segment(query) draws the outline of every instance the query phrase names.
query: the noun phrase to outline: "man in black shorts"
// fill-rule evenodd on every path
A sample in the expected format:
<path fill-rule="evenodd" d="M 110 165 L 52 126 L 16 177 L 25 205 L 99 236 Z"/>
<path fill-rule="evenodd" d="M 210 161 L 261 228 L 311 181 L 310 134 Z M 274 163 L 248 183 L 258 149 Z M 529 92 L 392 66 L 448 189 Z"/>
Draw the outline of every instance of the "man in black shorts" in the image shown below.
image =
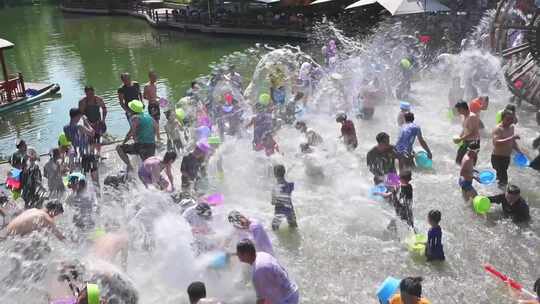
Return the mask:
<path fill-rule="evenodd" d="M 129 102 L 136 100 L 142 100 L 142 96 L 140 90 L 140 86 L 138 82 L 131 80 L 129 73 L 122 73 L 120 77 L 122 81 L 123 85 L 117 90 L 120 106 L 124 109 L 127 120 L 130 121 L 130 117 L 132 114 L 128 106 Z"/>

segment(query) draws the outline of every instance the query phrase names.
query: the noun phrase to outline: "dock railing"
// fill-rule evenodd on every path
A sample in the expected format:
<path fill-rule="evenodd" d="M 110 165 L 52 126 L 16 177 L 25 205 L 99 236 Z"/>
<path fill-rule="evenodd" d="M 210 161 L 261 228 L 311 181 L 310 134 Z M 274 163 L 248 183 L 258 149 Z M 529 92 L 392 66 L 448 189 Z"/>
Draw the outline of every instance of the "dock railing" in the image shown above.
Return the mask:
<path fill-rule="evenodd" d="M 0 82 L 0 104 L 4 104 L 25 96 L 25 88 L 23 76 L 19 73 L 18 75 L 11 75 L 7 81 Z"/>

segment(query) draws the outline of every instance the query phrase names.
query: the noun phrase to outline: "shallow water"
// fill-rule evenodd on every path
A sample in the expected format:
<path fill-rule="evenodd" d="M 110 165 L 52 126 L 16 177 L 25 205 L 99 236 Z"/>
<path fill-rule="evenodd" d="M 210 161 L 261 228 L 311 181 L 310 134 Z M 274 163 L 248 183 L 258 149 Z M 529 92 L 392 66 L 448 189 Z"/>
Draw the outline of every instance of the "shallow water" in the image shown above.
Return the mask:
<path fill-rule="evenodd" d="M 263 222 L 273 242 L 276 255 L 299 285 L 303 303 L 377 303 L 375 292 L 378 286 L 387 276 L 402 277 L 416 275 L 424 276 L 424 295 L 434 303 L 510 303 L 506 289 L 483 271 L 482 264 L 489 263 L 530 289 L 539 274 L 534 264 L 538 260 L 540 229 L 540 194 L 539 172 L 511 167 L 509 173 L 511 182 L 520 186 L 531 207 L 532 222 L 529 228 L 520 229 L 508 220 L 500 220 L 500 207 L 494 206 L 488 218 L 475 215 L 471 207 L 464 203 L 457 183 L 459 168 L 454 164 L 455 146 L 450 139 L 461 131 L 460 124 L 448 121 L 446 112 L 449 75 L 439 71 L 424 76 L 423 80 L 413 83 L 413 111 L 434 156 L 434 170 L 413 172 L 415 224 L 419 231 L 427 231 L 427 214 L 432 208 L 442 211 L 443 240 L 447 261 L 442 264 L 428 264 L 411 256 L 402 243 L 388 236 L 386 226 L 394 217 L 392 208 L 384 202 L 373 202 L 366 197 L 373 180 L 365 164 L 365 154 L 375 143 L 375 134 L 386 130 L 394 143 L 398 134 L 397 120 L 398 100 L 391 99 L 376 109 L 374 121 L 355 121 L 359 142 L 358 150 L 348 153 L 338 140 L 339 128 L 330 114 L 308 113 L 305 118 L 308 124 L 322 135 L 325 141 L 322 149 L 312 156 L 316 164 L 323 167 L 325 178 L 320 181 L 306 176 L 304 158 L 299 154 L 298 145 L 304 140 L 298 131 L 286 126 L 275 136 L 283 153 L 269 159 L 251 150 L 250 135 L 238 140 L 230 139 L 220 148 L 225 160 L 225 181 L 212 186 L 226 198 L 225 206 L 214 209 L 215 229 L 221 237 L 231 229 L 224 221 L 228 211 L 236 209 Z M 114 194 L 103 203 L 108 206 L 103 214 L 125 223 L 133 220 L 134 204 L 150 207 L 138 217 L 161 217 L 155 224 L 156 249 L 153 256 L 139 249 L 140 238 L 136 229 L 132 229 L 133 248 L 127 272 L 139 290 L 142 303 L 184 303 L 186 285 L 192 281 L 201 279 L 209 283 L 209 294 L 227 299 L 233 303 L 252 303 L 252 291 L 241 282 L 242 268 L 233 262 L 232 271 L 219 273 L 201 271 L 201 261 L 193 260 L 189 248 L 190 236 L 189 229 L 172 206 L 166 205 L 166 196 L 136 189 L 124 194 Z M 285 224 L 276 234 L 269 231 L 274 208 L 270 204 L 270 178 L 267 170 L 272 162 L 283 162 L 288 169 L 287 179 L 296 183 L 293 199 L 299 223 L 298 231 L 289 231 Z M 43 282 L 32 283 L 18 280 L 15 285 L 0 284 L 0 299 L 28 303 L 42 303 L 28 294 L 44 294 Z M 533 116 L 526 109 L 519 112 L 520 123 L 517 127 L 521 146 L 530 149 L 530 156 L 536 155 L 529 146 L 537 131 Z M 496 111 L 504 107 L 509 97 L 508 92 L 491 88 L 489 111 L 481 113 L 488 132 L 494 125 Z M 47 260 L 84 255 L 84 247 L 61 246 L 52 240 L 53 252 L 42 264 L 51 265 Z M 484 137 L 477 168 L 491 168 L 489 157 L 492 147 L 489 139 Z M 477 190 L 484 194 L 499 193 L 495 186 L 476 185 Z M 354 74 L 362 69 L 352 62 L 362 62 L 368 58 L 362 57 L 350 61 L 349 71 Z M 6 257 L 10 254 L 12 243 L 1 243 L 0 256 Z M 65 214 L 60 220 L 62 229 L 68 229 L 70 217 Z M 117 162 L 108 162 L 106 170 L 116 171 L 121 167 Z M 358 74 L 350 79 L 351 83 L 358 83 L 362 75 Z M 122 201 L 128 207 L 121 209 L 113 200 Z M 406 235 L 405 229 L 400 227 L 400 235 Z"/>

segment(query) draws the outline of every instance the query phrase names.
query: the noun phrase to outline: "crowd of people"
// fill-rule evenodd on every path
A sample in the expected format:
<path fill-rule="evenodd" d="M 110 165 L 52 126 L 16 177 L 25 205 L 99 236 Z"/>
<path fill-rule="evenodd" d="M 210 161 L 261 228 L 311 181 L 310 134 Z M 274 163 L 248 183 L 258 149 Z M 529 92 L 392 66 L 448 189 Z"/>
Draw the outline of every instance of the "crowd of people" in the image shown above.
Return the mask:
<path fill-rule="evenodd" d="M 122 85 L 117 91 L 120 104 L 130 129 L 115 150 L 126 168 L 119 173 L 108 175 L 102 182 L 98 174 L 103 160 L 101 140 L 106 131 L 107 106 L 91 86 L 87 86 L 77 108 L 69 109 L 69 120 L 42 171 L 38 164 L 39 154 L 20 139 L 10 161 L 12 167 L 7 182 L 15 200 L 20 196 L 24 202 L 24 210 L 15 215 L 5 228 L 5 237 L 26 236 L 35 231 L 50 230 L 60 241 L 69 242 L 55 222 L 55 218 L 62 215 L 65 207 L 74 210 L 73 225 L 84 235 L 92 235 L 92 251 L 95 256 L 111 262 L 120 256 L 122 268 L 126 269 L 129 238 L 128 230 L 113 221 L 105 233 L 96 223 L 102 199 L 101 188 L 105 186 L 125 192 L 136 183 L 151 191 L 171 193 L 171 198 L 181 209 L 182 216 L 191 229 L 193 239 L 192 248 L 196 257 L 218 250 L 223 251 L 229 260 L 233 256 L 251 267 L 251 279 L 258 303 L 293 304 L 300 302 L 300 288 L 279 261 L 266 230 L 262 224 L 236 210 L 229 212 L 227 219 L 238 232 L 235 250 L 228 252 L 212 241 L 213 229 L 210 223 L 216 202 L 208 196 L 209 174 L 221 179 L 224 173 L 223 158 L 220 147 L 227 137 L 239 134 L 241 129 L 253 128 L 252 149 L 268 156 L 281 152 L 275 136 L 279 129 L 275 117 L 284 117 L 305 137 L 299 144 L 299 151 L 307 156 L 317 151 L 326 139 L 296 115 L 297 105 L 309 109 L 309 88 L 302 68 L 290 100 L 285 97 L 284 85 L 279 78 L 270 76 L 270 91 L 261 93 L 251 104 L 255 115 L 244 122 L 239 114 L 249 110 L 249 104 L 234 95 L 234 91 L 243 89 L 242 76 L 232 68 L 210 80 L 208 96 L 203 95 L 198 82 L 193 82 L 185 97 L 176 105 L 157 95 L 158 74 L 151 70 L 148 75 L 149 81 L 143 88 L 126 73 L 121 74 Z M 366 162 L 378 190 L 373 193 L 388 202 L 395 211 L 396 217 L 417 234 L 412 208 L 414 203 L 412 180 L 421 153 L 430 161 L 434 156 L 408 101 L 401 101 L 397 120 L 399 135 L 394 145 L 386 131 L 375 134 L 376 145 L 367 153 Z M 463 101 L 462 90 L 456 81 L 449 94 L 451 109 L 463 117 L 463 131 L 453 139 L 458 146 L 456 160 L 459 167 L 459 183 L 464 199 L 472 204 L 478 194 L 473 185 L 474 181 L 480 181 L 475 166 L 478 160 L 482 130 L 488 128 L 481 122 L 480 113 L 488 108 L 489 98 L 483 95 L 469 102 Z M 501 204 L 503 212 L 515 222 L 524 223 L 530 220 L 529 208 L 517 185 L 510 184 L 507 172 L 513 152 L 521 153 L 514 127 L 517 122 L 515 106 L 509 105 L 501 112 L 500 119 L 492 133 L 493 150 L 491 160 L 499 187 L 504 193 L 488 197 L 492 203 Z M 121 303 L 138 303 L 138 294 L 120 274 L 93 272 L 94 281 L 84 285 L 80 280 L 84 267 L 74 262 L 63 266 L 60 283 L 70 285 L 72 303 L 99 303 L 99 298 L 110 303 L 115 298 Z M 270 203 L 275 207 L 270 229 L 278 231 L 284 219 L 290 230 L 299 229 L 292 196 L 296 184 L 286 179 L 286 166 L 276 163 L 273 167 L 274 184 Z M 429 226 L 424 254 L 428 262 L 445 261 L 442 240 L 442 212 L 433 208 L 427 215 Z M 409 277 L 401 280 L 398 292 L 389 299 L 390 304 L 430 303 L 422 294 L 422 277 Z M 338 133 L 345 150 L 353 153 L 359 145 L 354 120 L 345 112 L 337 112 L 334 119 L 340 126 Z M 381 86 L 377 78 L 364 83 L 366 89 L 359 94 L 361 119 L 370 120 L 375 113 L 375 101 L 381 99 L 381 95 L 373 92 Z M 190 284 L 187 290 L 190 303 L 221 303 L 218 299 L 206 298 L 206 284 L 198 281 Z M 325 65 L 330 66 L 336 62 L 336 44 L 331 42 L 325 49 Z M 224 93 L 213 94 L 217 78 L 227 81 L 232 89 Z M 411 79 L 410 63 L 401 61 L 400 65 L 409 88 Z M 387 229 L 395 234 L 397 221 L 392 219 Z M 163 148 L 161 128 L 165 130 L 167 141 L 165 153 Z M 50 295 L 50 303 L 66 303 L 54 295 Z M 100 293 L 94 285 L 110 287 Z M 160 128 L 162 110 L 167 120 Z M 422 152 L 415 151 L 416 140 L 421 145 Z M 540 162 L 537 157 L 531 164 L 534 169 Z M 174 167 L 179 167 L 180 177 L 174 174 Z M 0 209 L 4 217 L 9 211 Z M 146 248 L 152 250 L 151 239 Z M 534 144 L 538 148 L 540 141 L 539 137 Z M 208 172 L 212 165 L 216 172 Z M 180 167 L 175 163 L 180 158 Z"/>

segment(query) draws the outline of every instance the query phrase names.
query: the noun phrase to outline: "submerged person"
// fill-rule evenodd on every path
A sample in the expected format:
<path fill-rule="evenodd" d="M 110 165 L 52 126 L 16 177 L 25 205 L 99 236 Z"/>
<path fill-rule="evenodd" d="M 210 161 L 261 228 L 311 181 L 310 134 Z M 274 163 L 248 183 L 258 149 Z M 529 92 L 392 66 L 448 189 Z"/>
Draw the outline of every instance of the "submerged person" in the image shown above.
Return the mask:
<path fill-rule="evenodd" d="M 64 213 L 62 205 L 59 201 L 49 201 L 44 209 L 40 209 L 34 208 L 26 210 L 12 220 L 6 227 L 7 235 L 14 236 L 25 236 L 35 231 L 50 230 L 60 241 L 65 239 L 62 233 L 57 228 L 54 221 L 54 218 Z"/>
<path fill-rule="evenodd" d="M 422 287 L 421 282 L 424 280 L 420 277 L 407 277 L 402 279 L 399 285 L 399 293 L 394 295 L 389 301 L 389 304 L 431 304 L 427 299 L 422 297 Z"/>
<path fill-rule="evenodd" d="M 424 140 L 420 126 L 414 123 L 414 115 L 411 111 L 404 114 L 405 124 L 401 127 L 399 135 L 397 142 L 395 146 L 395 150 L 399 161 L 399 171 L 411 171 L 414 166 L 414 155 L 413 146 L 417 137 L 420 144 L 427 154 L 429 159 L 432 159 L 432 154 L 430 149 L 426 141 Z"/>
<path fill-rule="evenodd" d="M 128 105 L 131 101 L 136 100 L 142 100 L 143 98 L 140 92 L 140 86 L 138 82 L 132 81 L 129 73 L 122 73 L 120 76 L 123 85 L 117 91 L 120 105 L 124 111 L 127 119 L 131 125 L 131 120 L 132 112 Z"/>
<path fill-rule="evenodd" d="M 307 127 L 307 124 L 303 121 L 297 121 L 295 124 L 295 129 L 303 133 L 306 139 L 306 142 L 302 143 L 307 149 L 311 149 L 311 147 L 319 146 L 323 143 L 323 139 L 321 135 L 319 135 L 316 131 L 312 129 Z"/>
<path fill-rule="evenodd" d="M 469 107 L 466 102 L 462 101 L 456 103 L 455 107 L 458 113 L 464 117 L 463 124 L 463 129 L 460 135 L 455 137 L 453 140 L 455 144 L 459 144 L 459 146 L 456 157 L 456 163 L 459 165 L 467 152 L 467 148 L 472 144 L 476 144 L 480 148 L 480 120 L 477 114 L 469 110 Z"/>
<path fill-rule="evenodd" d="M 295 282 L 290 278 L 288 273 L 272 255 L 261 251 L 257 252 L 255 246 L 252 241 L 246 239 L 238 243 L 236 248 L 237 256 L 241 262 L 251 265 L 252 269 L 252 282 L 257 298 L 256 304 L 262 304 L 266 303 L 275 304 L 299 304 L 299 289 Z"/>
<path fill-rule="evenodd" d="M 501 204 L 504 216 L 511 218 L 513 222 L 518 223 L 524 223 L 530 221 L 530 214 L 529 207 L 527 203 L 521 196 L 521 192 L 519 187 L 511 184 L 507 186 L 505 193 L 493 196 L 488 197 L 492 203 Z"/>
<path fill-rule="evenodd" d="M 76 172 L 69 175 L 68 180 L 68 186 L 73 192 L 66 198 L 66 205 L 73 207 L 75 210 L 73 217 L 73 222 L 75 226 L 82 231 L 87 232 L 95 227 L 94 212 L 97 206 L 95 206 L 95 199 L 87 189 L 87 184 L 84 175 L 78 172 Z"/>
<path fill-rule="evenodd" d="M 272 221 L 272 230 L 278 230 L 280 226 L 283 217 L 286 218 L 290 228 L 297 228 L 297 224 L 295 210 L 292 203 L 291 195 L 294 189 L 294 183 L 287 182 L 285 179 L 286 168 L 282 165 L 276 165 L 274 168 L 274 176 L 276 179 L 276 183 L 272 192 L 271 204 L 274 206 L 274 217 Z"/>
<path fill-rule="evenodd" d="M 397 158 L 396 154 L 394 150 L 394 146 L 390 144 L 390 138 L 388 134 L 384 132 L 382 132 L 376 135 L 377 145 L 370 150 L 367 154 L 366 161 L 368 167 L 370 171 L 374 176 L 374 184 L 377 185 L 389 173 L 396 173 L 395 162 Z"/>
<path fill-rule="evenodd" d="M 25 205 L 25 209 L 36 208 L 41 208 L 44 199 L 46 195 L 45 190 L 42 185 L 42 176 L 41 171 L 37 162 L 40 159 L 35 149 L 29 147 L 27 153 L 29 162 L 28 166 L 23 169 L 20 176 L 22 188 L 20 189 L 22 190 L 21 197 L 23 198 Z"/>
<path fill-rule="evenodd" d="M 425 255 L 428 261 L 444 261 L 445 259 L 442 242 L 442 230 L 439 224 L 441 220 L 441 212 L 438 210 L 431 210 L 428 214 L 428 222 L 431 227 L 428 231 L 428 242 L 427 240 Z"/>
<path fill-rule="evenodd" d="M 96 95 L 92 86 L 86 86 L 84 89 L 85 97 L 80 100 L 78 106 L 81 113 L 85 116 L 87 121 L 90 126 L 94 131 L 94 136 L 90 138 L 90 143 L 96 155 L 100 155 L 101 149 L 101 139 L 102 135 L 106 132 L 106 126 L 105 121 L 107 114 L 107 108 L 102 98 Z"/>
<path fill-rule="evenodd" d="M 467 153 L 464 156 L 461 162 L 461 166 L 459 182 L 462 191 L 462 195 L 465 201 L 469 201 L 477 195 L 477 192 L 473 186 L 473 180 L 476 179 L 475 175 L 476 171 L 474 167 L 476 166 L 478 153 L 480 146 L 476 143 L 471 143 L 468 147 Z"/>
<path fill-rule="evenodd" d="M 159 128 L 155 120 L 148 114 L 144 112 L 144 105 L 138 100 L 132 100 L 128 106 L 134 114 L 130 118 L 130 128 L 123 141 L 122 144 L 117 146 L 116 150 L 121 160 L 126 164 L 128 172 L 134 170 L 127 154 L 138 154 L 142 161 L 143 161 L 150 157 L 155 155 L 156 146 L 156 142 L 161 140 L 159 132 Z M 134 144 L 127 144 L 128 140 L 132 138 L 134 139 Z"/>
<path fill-rule="evenodd" d="M 161 113 L 160 112 L 160 108 L 159 99 L 157 95 L 157 81 L 158 77 L 156 71 L 150 71 L 148 75 L 149 81 L 143 88 L 143 98 L 148 101 L 148 114 L 155 120 L 159 128 L 159 122 Z"/>
<path fill-rule="evenodd" d="M 336 122 L 341 124 L 341 137 L 348 151 L 352 151 L 356 149 L 358 145 L 358 141 L 354 124 L 351 120 L 347 119 L 347 115 L 344 113 L 338 113 L 336 116 Z"/>
<path fill-rule="evenodd" d="M 157 158 L 159 157 L 154 156 L 147 158 L 141 165 L 139 169 L 138 174 L 140 179 L 147 189 L 149 185 L 152 185 L 159 189 L 163 190 L 170 189 L 170 191 L 174 191 L 174 180 L 172 172 L 172 165 L 175 161 L 177 157 L 176 152 L 172 151 L 167 151 L 162 159 Z M 162 177 L 161 173 L 164 169 L 168 179 L 168 182 Z"/>
<path fill-rule="evenodd" d="M 60 150 L 57 148 L 51 150 L 50 157 L 49 161 L 45 165 L 43 171 L 43 175 L 47 180 L 49 195 L 49 197 L 58 198 L 62 196 L 65 191 L 65 188 L 62 177 L 62 166 L 60 162 L 61 158 Z"/>
<path fill-rule="evenodd" d="M 235 234 L 243 236 L 236 241 L 239 241 L 245 239 L 249 239 L 253 241 L 255 245 L 257 251 L 265 252 L 271 255 L 274 255 L 272 244 L 263 226 L 257 220 L 249 219 L 236 210 L 234 210 L 229 213 L 228 217 L 228 221 L 234 226 L 235 230 Z"/>
<path fill-rule="evenodd" d="M 515 116 L 511 111 L 505 110 L 502 114 L 502 122 L 497 125 L 492 134 L 493 146 L 493 151 L 491 157 L 491 162 L 493 167 L 496 171 L 499 186 L 505 187 L 508 182 L 508 175 L 507 171 L 510 164 L 511 155 L 514 150 L 519 153 L 522 153 L 517 143 L 520 138 L 519 135 L 514 134 L 514 126 Z"/>

